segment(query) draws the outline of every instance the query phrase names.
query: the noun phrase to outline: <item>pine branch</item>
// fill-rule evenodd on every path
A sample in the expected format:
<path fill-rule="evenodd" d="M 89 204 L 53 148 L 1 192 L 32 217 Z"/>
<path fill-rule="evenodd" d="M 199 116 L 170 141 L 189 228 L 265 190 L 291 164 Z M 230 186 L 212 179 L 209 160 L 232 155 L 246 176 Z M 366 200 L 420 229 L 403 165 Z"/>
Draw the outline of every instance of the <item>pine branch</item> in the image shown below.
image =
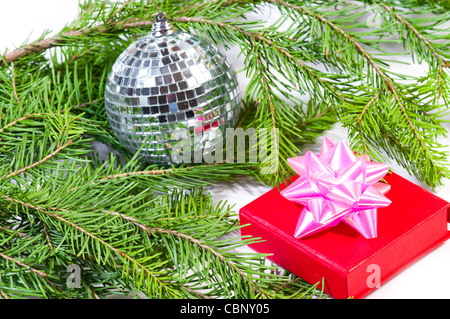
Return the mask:
<path fill-rule="evenodd" d="M 379 107 L 380 100 L 390 99 L 390 108 L 399 109 L 394 112 L 390 111 L 395 120 L 390 120 L 390 125 L 400 126 L 396 131 L 402 133 L 389 136 L 395 139 L 413 141 L 416 146 L 410 149 L 416 158 L 419 152 L 423 158 L 421 162 L 421 168 L 407 161 L 401 161 L 402 165 L 419 178 L 432 187 L 439 185 L 440 175 L 448 176 L 449 173 L 441 161 L 440 153 L 433 149 L 435 135 L 422 130 L 416 123 L 418 106 L 404 93 L 404 87 L 388 76 L 384 65 L 379 64 L 383 61 L 375 60 L 369 52 L 363 48 L 359 41 L 368 43 L 354 32 L 350 33 L 328 18 L 315 12 L 310 8 L 305 8 L 282 1 L 272 0 L 275 4 L 295 10 L 300 14 L 309 18 L 312 25 L 316 22 L 322 25 L 322 34 L 314 34 L 313 31 L 311 36 L 338 40 L 332 40 L 328 42 L 334 52 L 344 53 L 348 51 L 343 60 L 337 60 L 337 62 L 343 61 L 342 69 L 348 68 L 350 61 L 354 60 L 359 75 L 356 81 L 367 82 L 366 86 L 373 88 L 378 92 L 369 97 L 365 97 L 366 102 L 362 108 L 358 107 L 361 111 L 359 115 L 355 114 L 352 100 L 355 93 L 344 102 L 350 105 L 342 109 L 345 113 L 347 109 L 353 109 L 351 117 L 339 117 L 344 125 L 350 128 L 355 128 L 359 135 L 349 134 L 355 139 L 352 144 L 358 151 L 369 152 L 373 158 L 381 160 L 380 156 L 372 150 L 376 146 L 381 146 L 387 153 L 392 154 L 391 148 L 392 144 L 379 143 L 380 139 L 384 138 L 386 134 L 379 134 L 377 138 L 368 138 L 368 134 L 374 136 L 373 128 L 360 123 L 368 119 L 364 116 L 370 108 Z M 436 117 L 423 112 L 420 116 L 421 121 L 438 123 Z M 373 68 L 374 82 L 371 75 L 366 75 L 367 70 L 360 68 L 361 61 L 366 62 L 368 69 Z M 401 153 L 407 149 L 396 147 L 397 151 L 403 156 L 411 158 L 412 154 Z M 345 7 L 339 11 L 343 14 L 354 15 Z M 354 59 L 353 51 L 357 53 L 362 60 Z M 443 132 L 442 128 L 435 126 L 434 128 Z M 311 31 L 317 30 L 313 25 Z M 386 28 L 391 25 L 386 24 Z M 348 29 L 348 24 L 344 27 Z M 398 119 L 401 114 L 401 120 Z"/>
<path fill-rule="evenodd" d="M 397 12 L 391 7 L 384 3 L 379 4 L 397 21 L 401 29 L 406 28 L 406 35 L 410 32 L 414 33 L 414 37 L 405 36 L 403 32 L 399 32 L 400 37 L 406 42 L 409 42 L 409 47 L 414 48 L 413 53 L 418 57 L 427 59 L 431 69 L 434 68 L 434 64 L 437 65 L 437 70 L 433 72 L 437 77 L 437 95 L 435 92 L 436 100 L 443 98 L 447 105 L 449 102 L 448 98 L 450 89 L 447 73 L 450 71 L 446 71 L 450 66 L 450 62 L 443 55 L 444 53 L 439 52 L 436 44 L 431 42 L 419 31 L 418 27 L 416 27 L 406 18 Z M 424 51 L 427 51 L 431 54 L 424 54 L 420 48 L 420 44 L 424 47 Z M 450 16 L 447 11 L 446 16 L 448 18 L 443 17 L 441 21 L 446 21 Z M 447 43 L 447 58 L 449 58 L 448 53 L 448 40 Z"/>
<path fill-rule="evenodd" d="M 152 227 L 147 225 L 133 217 L 129 210 L 127 215 L 117 212 L 106 211 L 102 210 L 102 213 L 97 220 L 109 216 L 121 218 L 127 225 L 133 225 L 149 238 L 156 238 L 166 243 L 159 247 L 166 247 L 169 251 L 169 255 L 172 256 L 175 267 L 177 268 L 182 281 L 185 276 L 188 267 L 195 267 L 196 271 L 201 278 L 201 289 L 204 289 L 204 282 L 208 282 L 212 279 L 214 283 L 220 282 L 220 278 L 215 278 L 229 272 L 232 279 L 237 275 L 242 277 L 241 283 L 245 283 L 245 287 L 254 287 L 250 290 L 241 286 L 242 293 L 254 296 L 267 297 L 273 294 L 269 292 L 265 292 L 263 286 L 256 285 L 255 278 L 250 278 L 243 270 L 244 262 L 241 258 L 238 265 L 231 261 L 232 255 L 224 251 L 220 252 L 212 247 L 215 245 L 224 245 L 215 239 L 216 235 L 208 235 L 204 233 L 217 228 L 215 224 L 205 223 L 206 229 L 197 234 L 199 223 L 189 225 L 184 222 L 177 226 L 186 230 L 193 226 L 195 230 L 196 238 L 179 230 L 165 229 L 158 227 Z M 110 227 L 104 222 L 99 224 L 89 226 L 83 220 L 88 221 L 81 216 L 86 213 L 70 211 L 64 208 L 49 207 L 45 208 L 16 199 L 9 196 L 2 196 L 2 199 L 35 211 L 41 212 L 62 224 L 73 229 L 83 237 L 88 237 L 97 243 L 91 252 L 98 264 L 112 263 L 112 256 L 106 253 L 102 258 L 95 252 L 100 250 L 97 244 L 104 247 L 115 255 L 122 261 L 126 260 L 133 263 L 134 267 L 138 267 L 138 269 L 149 271 L 148 266 L 141 265 L 137 259 L 123 250 L 129 250 L 130 243 L 122 243 L 118 249 L 108 242 L 115 240 L 110 237 L 99 236 Z M 83 251 L 89 252 L 88 247 L 89 240 L 80 241 L 75 238 L 68 238 L 70 244 L 79 256 Z M 207 265 L 212 262 L 210 258 L 219 260 L 224 266 L 221 270 L 211 269 Z M 249 241 L 242 241 L 238 238 L 234 238 L 232 242 L 225 242 L 226 246 L 236 247 L 236 245 L 245 245 Z M 129 269 L 128 265 L 124 264 L 123 274 L 127 274 L 133 277 L 140 276 L 133 270 Z M 188 258 L 183 261 L 178 260 L 181 251 L 187 249 L 186 245 L 182 242 L 188 242 L 193 246 L 194 250 L 189 249 L 180 255 Z M 197 291 L 191 287 L 179 287 L 191 294 Z M 235 288 L 227 293 L 235 295 L 240 288 L 234 287 Z M 208 268 L 206 269 L 199 268 L 198 263 L 203 263 L 208 260 L 208 263 L 203 266 Z M 173 219 L 169 221 L 173 228 L 177 223 L 177 220 Z M 114 230 L 119 231 L 122 227 L 114 223 Z M 225 285 L 232 284 L 232 281 L 228 280 L 223 282 Z M 181 239 L 179 244 L 170 241 Z M 276 283 L 275 278 L 270 278 L 271 283 Z M 109 221 L 118 221 L 114 218 L 108 218 Z M 198 222 L 204 223 L 203 219 L 197 219 Z M 217 286 L 212 292 L 217 293 Z M 168 268 L 165 263 L 161 267 Z M 212 288 L 210 282 L 207 287 Z M 166 289 L 168 293 L 173 290 Z M 156 276 L 154 283 L 158 281 Z M 177 249 L 171 252 L 170 249 Z M 198 252 L 199 248 L 203 253 Z M 213 263 L 217 267 L 218 263 Z M 173 298 L 176 295 L 171 294 Z M 191 277 L 188 282 L 192 281 Z M 143 260 L 142 256 L 139 260 Z M 199 294 L 200 297 L 204 294 Z"/>
<path fill-rule="evenodd" d="M 2 179 L 7 179 L 16 175 L 18 175 L 41 164 L 55 156 L 58 153 L 64 149 L 68 146 L 74 142 L 70 140 L 62 146 L 59 147 L 53 152 L 37 162 L 34 163 L 28 166 L 9 174 L 1 178 Z"/>
<path fill-rule="evenodd" d="M 74 27 L 70 29 L 53 36 L 25 45 L 3 55 L 0 61 L 0 67 L 8 65 L 26 56 L 34 53 L 38 53 L 56 46 L 66 45 L 71 43 L 76 37 L 94 36 L 104 34 L 110 34 L 127 31 L 134 28 L 145 27 L 152 27 L 155 14 L 161 10 L 153 2 L 151 7 L 147 7 L 148 12 L 140 18 L 136 18 L 129 14 L 126 15 L 126 19 L 120 21 L 116 18 L 121 11 L 132 10 L 133 4 L 131 0 L 121 5 L 117 4 L 105 20 L 103 25 L 93 25 L 79 30 L 80 21 L 87 20 L 88 22 L 98 9 L 102 7 L 102 4 L 95 5 L 92 2 L 87 10 L 82 11 L 78 19 L 73 23 Z M 189 11 L 196 12 L 203 10 L 209 10 L 213 6 L 218 7 L 225 6 L 229 6 L 240 3 L 244 4 L 249 3 L 245 0 L 232 0 L 228 1 L 214 1 L 203 4 L 194 4 L 190 7 L 185 7 L 177 12 L 178 15 Z"/>
<path fill-rule="evenodd" d="M 215 21 L 202 18 L 190 17 L 175 17 L 171 20 L 175 22 L 188 22 L 200 24 L 206 24 L 219 27 L 219 28 L 228 29 L 241 34 L 246 38 L 252 46 L 256 45 L 256 41 L 265 43 L 270 47 L 274 48 L 279 54 L 287 58 L 291 62 L 297 65 L 301 69 L 310 77 L 321 84 L 322 88 L 328 89 L 331 94 L 335 95 L 341 99 L 344 100 L 343 96 L 326 82 L 321 77 L 319 73 L 291 55 L 286 49 L 279 46 L 262 33 L 249 31 L 231 24 L 219 21 Z M 257 65 L 261 66 L 261 58 L 255 60 L 260 61 Z M 271 105 L 271 111 L 273 114 L 274 110 L 273 105 Z M 264 85 L 267 86 L 267 80 L 263 80 Z M 229 38 L 230 42 L 234 39 Z"/>
<path fill-rule="evenodd" d="M 148 20 L 142 21 L 137 21 L 137 19 L 130 19 L 126 21 L 110 22 L 106 25 L 102 26 L 95 26 L 80 30 L 70 30 L 50 37 L 45 39 L 36 41 L 28 45 L 23 46 L 10 52 L 4 54 L 0 62 L 0 67 L 11 64 L 13 62 L 33 53 L 38 53 L 56 46 L 65 45 L 71 42 L 74 38 L 78 37 L 112 33 L 116 32 L 144 26 L 151 26 L 153 22 L 152 16 L 148 16 Z"/>
<path fill-rule="evenodd" d="M 149 278 L 147 279 L 152 285 L 156 285 L 155 292 L 159 291 L 161 297 L 180 297 L 170 286 L 170 284 L 159 279 L 157 275 L 148 266 L 146 267 L 133 257 L 114 247 L 91 232 L 76 224 L 57 214 L 49 212 L 40 207 L 6 196 L 2 196 L 2 199 L 43 213 L 59 222 L 63 225 L 67 226 L 80 233 L 85 239 L 86 244 L 91 239 L 100 245 L 106 254 L 105 256 L 95 254 L 95 250 L 92 251 L 96 259 L 101 263 L 110 262 L 109 259 L 114 257 L 105 252 L 107 251 L 111 252 L 123 262 L 125 267 L 129 267 L 129 263 L 133 266 L 133 271 L 129 273 L 135 276 L 139 274 L 134 270 L 136 268 L 141 272 L 145 273 Z M 75 213 L 66 211 L 66 213 Z"/>
<path fill-rule="evenodd" d="M 444 57 L 439 54 L 433 44 L 428 41 L 414 26 L 398 13 L 394 12 L 392 8 L 387 6 L 385 3 L 381 3 L 381 5 L 384 9 L 390 13 L 397 19 L 399 23 L 403 24 L 414 33 L 417 38 L 427 47 L 438 62 L 440 67 L 440 68 L 449 67 L 450 67 L 450 62 L 444 59 Z"/>
<path fill-rule="evenodd" d="M 47 276 L 47 274 L 31 267 L 19 261 L 15 260 L 15 259 L 0 252 L 0 257 L 1 257 L 6 260 L 14 263 L 19 266 L 27 269 L 31 271 L 37 275 L 42 278 L 46 278 Z"/>

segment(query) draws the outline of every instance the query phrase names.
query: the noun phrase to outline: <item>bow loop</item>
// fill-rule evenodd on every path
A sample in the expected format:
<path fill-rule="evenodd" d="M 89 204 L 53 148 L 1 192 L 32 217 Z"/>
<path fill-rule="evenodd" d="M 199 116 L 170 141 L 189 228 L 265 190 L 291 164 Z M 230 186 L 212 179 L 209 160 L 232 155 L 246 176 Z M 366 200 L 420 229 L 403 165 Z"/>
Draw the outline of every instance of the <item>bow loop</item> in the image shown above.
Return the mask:
<path fill-rule="evenodd" d="M 388 172 L 389 166 L 383 163 L 370 162 L 368 155 L 356 156 L 347 142 L 342 141 L 335 143 L 325 137 L 322 146 L 320 156 L 309 151 L 303 156 L 288 159 L 288 164 L 301 176 L 281 192 L 281 195 L 288 199 L 304 206 L 296 226 L 295 237 L 301 238 L 335 225 L 341 221 L 345 222 L 367 238 L 373 238 L 377 236 L 376 222 L 377 216 L 377 209 L 388 206 L 391 202 L 384 194 L 389 191 L 390 186 L 378 181 Z"/>

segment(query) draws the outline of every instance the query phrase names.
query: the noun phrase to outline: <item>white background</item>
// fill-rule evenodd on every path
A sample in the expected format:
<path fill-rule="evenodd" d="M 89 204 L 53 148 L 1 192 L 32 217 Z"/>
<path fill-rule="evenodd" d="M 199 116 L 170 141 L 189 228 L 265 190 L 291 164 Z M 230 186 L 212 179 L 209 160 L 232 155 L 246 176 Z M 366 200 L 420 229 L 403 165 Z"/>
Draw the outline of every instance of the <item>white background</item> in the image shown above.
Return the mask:
<path fill-rule="evenodd" d="M 12 1 L 0 0 L 0 53 L 4 53 L 6 49 L 10 51 L 24 43 L 27 38 L 30 42 L 36 39 L 47 29 L 55 33 L 75 18 L 78 12 L 78 0 L 16 0 Z M 383 284 L 366 298 L 450 298 L 450 241 L 448 241 L 406 269 L 389 281 Z M 217 184 L 210 188 L 215 200 L 228 200 L 231 204 L 235 204 L 236 211 L 269 190 L 270 188 L 247 178 L 241 178 L 234 182 Z M 323 134 L 335 141 L 347 138 L 347 131 L 338 124 L 333 128 Z M 237 58 L 238 52 L 235 48 L 225 53 L 237 71 L 244 66 L 241 58 Z M 394 171 L 400 175 L 425 188 L 427 188 L 395 163 L 390 163 Z M 436 191 L 435 194 L 450 202 L 450 181 L 446 180 L 444 186 Z M 274 9 L 265 10 L 266 19 L 273 22 L 279 13 Z M 242 91 L 245 91 L 247 80 L 242 73 L 238 73 L 239 80 Z M 417 66 L 407 67 L 411 74 L 421 74 L 423 68 Z M 450 138 L 441 137 L 440 141 L 449 151 Z M 322 138 L 309 148 L 315 152 L 319 151 Z M 445 127 L 449 132 L 450 124 L 446 123 Z M 449 115 L 446 120 L 450 120 Z"/>

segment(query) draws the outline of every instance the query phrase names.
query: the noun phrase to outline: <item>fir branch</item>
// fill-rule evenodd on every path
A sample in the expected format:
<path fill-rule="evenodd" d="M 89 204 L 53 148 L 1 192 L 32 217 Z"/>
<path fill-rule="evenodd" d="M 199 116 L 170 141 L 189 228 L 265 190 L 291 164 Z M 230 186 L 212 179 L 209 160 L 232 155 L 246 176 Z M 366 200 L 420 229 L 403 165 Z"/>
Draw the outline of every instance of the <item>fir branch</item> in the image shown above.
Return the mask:
<path fill-rule="evenodd" d="M 248 0 L 214 0 L 212 1 L 208 1 L 201 3 L 196 2 L 192 2 L 192 5 L 186 6 L 182 9 L 178 11 L 176 11 L 175 15 L 183 15 L 187 13 L 195 13 L 201 11 L 209 11 L 213 10 L 218 7 L 226 7 L 234 5 L 245 5 L 249 3 Z"/>
<path fill-rule="evenodd" d="M 269 87 L 264 71 L 264 67 L 262 66 L 262 62 L 261 58 L 257 52 L 255 52 L 255 57 L 259 73 L 262 80 L 263 86 L 265 92 L 267 97 L 267 101 L 269 105 L 270 113 L 272 122 L 273 142 L 275 145 L 275 149 L 279 149 L 280 145 L 279 144 L 279 140 L 278 135 L 276 131 L 277 127 L 277 122 L 275 118 L 275 108 L 274 104 L 272 100 L 273 93 Z M 279 168 L 279 159 L 276 155 L 276 161 L 274 165 Z M 251 39 L 251 43 L 255 48 L 256 45 L 253 39 Z"/>
<path fill-rule="evenodd" d="M 328 83 L 324 81 L 316 71 L 308 66 L 298 59 L 297 59 L 285 49 L 278 45 L 262 34 L 258 32 L 253 32 L 240 28 L 229 23 L 219 21 L 215 21 L 207 19 L 195 17 L 174 17 L 171 19 L 175 22 L 187 22 L 205 24 L 216 26 L 225 29 L 229 29 L 233 31 L 238 32 L 243 35 L 248 39 L 252 45 L 256 45 L 254 41 L 261 41 L 265 43 L 269 46 L 274 48 L 282 55 L 295 64 L 307 74 L 312 78 L 322 85 L 323 88 L 328 90 L 334 95 L 338 96 L 342 100 L 346 99 Z"/>
<path fill-rule="evenodd" d="M 91 30 L 87 30 L 83 31 L 70 31 L 65 33 L 61 35 L 56 35 L 46 39 L 33 42 L 34 43 L 19 48 L 7 53 L 3 55 L 2 60 L 0 63 L 0 66 L 5 66 L 26 56 L 33 53 L 37 53 L 48 49 L 60 44 L 64 43 L 64 37 L 68 37 L 79 36 L 87 33 Z"/>
<path fill-rule="evenodd" d="M 255 59 L 257 64 L 257 68 L 260 74 L 260 78 L 262 79 L 263 87 L 267 95 L 267 101 L 269 105 L 270 113 L 272 122 L 273 130 L 275 130 L 277 126 L 276 124 L 275 115 L 275 107 L 273 102 L 272 101 L 272 97 L 273 93 L 270 89 L 264 71 L 265 68 L 262 65 L 262 61 L 257 51 L 255 53 Z M 253 47 L 256 47 L 256 44 L 253 39 L 251 39 L 251 43 Z M 279 144 L 278 143 L 277 139 L 274 140 L 277 149 Z"/>
<path fill-rule="evenodd" d="M 133 176 L 134 175 L 162 175 L 169 174 L 173 171 L 175 171 L 176 170 L 171 168 L 169 169 L 152 170 L 146 171 L 135 171 L 126 173 L 122 173 L 113 175 L 109 175 L 99 180 L 101 181 L 118 178 L 129 177 Z M 183 170 L 187 170 L 190 168 L 184 168 L 186 169 L 181 169 Z"/>
<path fill-rule="evenodd" d="M 346 47 L 335 50 L 342 52 L 352 46 L 367 63 L 368 67 L 373 69 L 379 81 L 369 82 L 368 85 L 376 85 L 376 89 L 378 93 L 371 97 L 365 104 L 355 122 L 355 117 L 348 118 L 353 122 L 348 122 L 342 118 L 341 119 L 344 125 L 351 127 L 357 127 L 357 130 L 360 134 L 357 141 L 362 141 L 362 147 L 356 148 L 365 152 L 369 152 L 378 159 L 374 152 L 370 152 L 368 147 L 367 138 L 362 135 L 365 126 L 361 126 L 361 121 L 366 120 L 363 116 L 368 110 L 369 107 L 375 107 L 379 105 L 376 101 L 383 97 L 381 95 L 391 95 L 395 103 L 395 107 L 392 103 L 391 106 L 399 109 L 402 119 L 399 124 L 402 125 L 406 124 L 408 128 L 404 134 L 409 140 L 413 139 L 418 146 L 419 150 L 413 147 L 414 152 L 420 152 L 424 158 L 424 162 L 421 163 L 427 167 L 418 176 L 433 188 L 439 183 L 435 177 L 443 174 L 447 175 L 448 173 L 439 161 L 436 155 L 438 153 L 429 146 L 433 144 L 427 135 L 426 131 L 418 131 L 421 129 L 416 126 L 414 119 L 417 115 L 407 109 L 417 109 L 403 93 L 401 87 L 390 78 L 379 64 L 359 43 L 362 38 L 357 39 L 333 21 L 315 12 L 310 8 L 306 8 L 298 6 L 279 0 L 270 0 L 275 4 L 290 8 L 296 10 L 300 15 L 305 15 L 329 28 L 330 29 L 322 29 L 322 34 L 313 35 L 319 37 L 333 37 L 325 34 L 330 33 L 342 41 L 331 41 L 332 44 L 345 45 Z M 372 78 L 364 75 L 366 71 L 357 64 L 355 66 L 360 72 L 360 81 L 365 81 L 363 77 Z M 417 174 L 414 170 L 406 165 L 409 171 Z M 431 171 L 435 172 L 433 178 L 428 174 Z M 344 61 L 348 61 L 353 57 L 349 55 Z M 434 121 L 430 115 L 426 121 Z M 397 149 L 399 152 L 404 151 L 404 149 Z M 346 12 L 345 7 L 340 11 Z M 347 63 L 341 67 L 348 67 Z M 310 30 L 315 30 L 312 26 Z M 374 143 L 374 138 L 370 140 Z M 351 101 L 345 101 L 347 102 L 351 104 Z"/>
<path fill-rule="evenodd" d="M 126 215 L 115 212 L 108 212 L 111 214 L 120 216 L 124 219 L 130 222 L 146 232 L 150 235 L 155 234 L 164 235 L 168 235 L 172 237 L 181 239 L 182 241 L 186 241 L 193 245 L 210 254 L 216 258 L 222 263 L 233 270 L 234 273 L 241 277 L 243 281 L 248 282 L 257 295 L 262 293 L 262 296 L 267 298 L 269 293 L 256 286 L 252 279 L 247 277 L 249 276 L 236 266 L 236 264 L 232 263 L 227 259 L 220 253 L 213 248 L 201 242 L 202 241 L 191 236 L 180 232 L 168 229 L 163 229 L 155 227 L 149 227 L 144 225 L 140 223 L 135 219 Z M 180 252 L 178 251 L 172 253 L 177 254 Z"/>
<path fill-rule="evenodd" d="M 87 106 L 89 106 L 96 103 L 104 101 L 103 97 L 98 99 L 94 99 L 94 100 L 88 102 L 82 103 L 78 105 L 73 106 L 72 108 L 76 109 L 77 108 L 83 108 Z"/>
<path fill-rule="evenodd" d="M 42 208 L 26 202 L 6 196 L 1 196 L 4 200 L 44 213 L 48 216 L 66 225 L 79 232 L 87 237 L 92 239 L 113 253 L 124 261 L 131 263 L 152 278 L 151 281 L 158 285 L 157 291 L 160 291 L 161 296 L 178 297 L 174 290 L 169 287 L 169 283 L 163 281 L 158 278 L 158 276 L 145 266 L 131 256 L 116 248 L 115 248 L 108 243 L 82 227 L 64 218 L 58 214 L 52 213 Z M 58 209 L 60 212 L 64 210 Z M 100 257 L 96 258 L 104 259 Z"/>
<path fill-rule="evenodd" d="M 0 179 L 7 179 L 9 178 L 20 174 L 41 164 L 55 156 L 58 153 L 74 142 L 70 140 L 63 145 L 64 146 L 57 147 L 57 149 L 53 152 L 40 160 L 28 166 L 16 171 L 9 174 L 1 178 Z"/>
<path fill-rule="evenodd" d="M 402 16 L 384 3 L 379 3 L 383 8 L 395 17 L 395 18 L 399 23 L 403 24 L 414 33 L 419 40 L 428 48 L 439 64 L 440 68 L 446 68 L 450 67 L 450 62 L 445 59 L 441 54 L 439 54 L 433 44 L 424 37 L 406 18 Z"/>
<path fill-rule="evenodd" d="M 417 41 L 423 44 L 424 48 L 430 52 L 430 56 L 434 59 L 437 65 L 437 70 L 436 74 L 437 78 L 437 99 L 443 97 L 445 101 L 448 101 L 447 95 L 450 88 L 448 84 L 448 80 L 444 77 L 444 73 L 446 69 L 450 68 L 450 61 L 448 60 L 440 53 L 438 51 L 435 44 L 429 41 L 408 19 L 401 15 L 392 8 L 385 3 L 380 3 L 381 7 L 382 7 L 393 16 L 400 26 L 404 25 L 406 29 L 410 31 L 414 34 Z M 400 37 L 409 42 L 412 49 L 414 44 L 412 43 L 415 39 L 406 37 L 402 32 L 399 32 Z M 417 48 L 412 52 L 419 56 L 421 51 Z M 432 63 L 430 63 L 430 67 L 434 67 Z M 448 11 L 447 16 L 448 18 Z"/>
<path fill-rule="evenodd" d="M 33 53 L 38 53 L 56 46 L 64 45 L 70 43 L 75 38 L 85 36 L 91 36 L 101 34 L 107 34 L 144 26 L 152 26 L 154 21 L 151 19 L 151 15 L 145 20 L 139 20 L 135 18 L 130 18 L 124 21 L 109 21 L 104 25 L 94 26 L 83 29 L 77 29 L 69 30 L 65 32 L 25 45 L 3 55 L 0 61 L 0 67 L 11 64 L 11 63 L 19 60 Z"/>
<path fill-rule="evenodd" d="M 182 240 L 176 251 L 170 253 L 172 257 L 179 253 L 181 249 L 186 249 L 186 246 L 181 242 L 188 242 L 203 251 L 208 255 L 219 260 L 226 268 L 230 269 L 232 276 L 241 276 L 244 283 L 255 290 L 255 295 L 266 297 L 273 295 L 265 291 L 262 286 L 257 286 L 253 278 L 249 278 L 237 264 L 230 262 L 230 259 L 211 246 L 214 241 L 205 245 L 205 235 L 202 241 L 178 230 L 166 229 L 146 225 L 139 221 L 134 217 L 120 213 L 102 210 L 103 216 L 115 216 L 119 217 L 129 224 L 132 224 L 149 236 L 154 237 L 156 236 L 166 238 L 170 238 L 174 239 L 178 238 Z M 63 208 L 49 207 L 45 209 L 34 204 L 31 204 L 18 199 L 14 199 L 9 196 L 1 196 L 4 200 L 15 203 L 36 211 L 43 212 L 47 215 L 69 226 L 100 243 L 119 256 L 123 258 L 131 259 L 131 256 L 115 248 L 110 244 L 100 238 L 96 235 L 79 224 L 73 222 L 61 216 L 61 214 L 68 216 L 76 216 L 76 213 Z M 191 256 L 186 260 L 190 266 L 199 268 L 194 263 L 203 262 L 203 254 L 188 250 L 183 253 L 184 256 Z M 187 291 L 191 294 L 196 294 L 196 290 L 188 287 L 179 287 Z M 212 274 L 206 275 L 205 280 L 209 277 L 214 278 L 217 270 L 213 271 L 210 269 L 204 271 L 208 272 L 212 271 Z M 176 261 L 178 257 L 174 257 L 175 264 L 180 266 L 186 262 Z M 246 244 L 237 237 L 234 241 L 240 245 Z M 214 224 L 205 224 L 208 229 L 214 229 Z M 164 245 L 168 250 L 172 249 L 170 245 Z M 186 272 L 180 268 L 180 276 Z M 198 297 L 207 297 L 203 294 L 199 293 Z M 176 220 L 172 220 L 170 224 L 175 225 Z M 219 272 L 216 276 L 222 276 L 223 272 Z M 180 225 L 184 230 L 187 225 Z M 252 293 L 246 289 L 245 294 Z M 125 270 L 125 273 L 132 274 L 131 272 Z M 56 214 L 49 211 L 59 212 Z M 242 259 L 239 264 L 242 265 Z M 197 236 L 202 237 L 199 233 Z M 138 261 L 133 262 L 138 264 Z M 214 282 L 218 281 L 215 278 Z"/>
<path fill-rule="evenodd" d="M 357 121 L 358 124 L 361 124 L 362 119 L 364 115 L 364 114 L 370 106 L 379 96 L 382 92 L 384 90 L 380 89 L 371 99 L 364 107 Z"/>
<path fill-rule="evenodd" d="M 0 128 L 0 133 L 2 133 L 10 127 L 20 122 L 32 117 L 37 117 L 50 115 L 50 113 L 38 113 L 36 114 L 28 114 L 22 117 L 18 118 L 14 120 L 10 123 Z"/>
<path fill-rule="evenodd" d="M 45 279 L 47 276 L 47 274 L 43 272 L 33 268 L 15 259 L 0 252 L 0 257 L 2 257 L 4 259 L 14 263 L 19 266 L 31 271 L 40 277 Z"/>
<path fill-rule="evenodd" d="M 26 235 L 25 233 L 16 231 L 12 229 L 2 226 L 0 226 L 0 231 L 6 232 L 10 232 L 11 234 L 11 232 L 18 235 L 20 237 L 25 237 Z"/>
<path fill-rule="evenodd" d="M 17 94 L 16 83 L 15 78 L 17 73 L 16 72 L 13 66 L 13 70 L 12 85 L 14 97 L 18 104 L 20 104 L 20 102 Z"/>

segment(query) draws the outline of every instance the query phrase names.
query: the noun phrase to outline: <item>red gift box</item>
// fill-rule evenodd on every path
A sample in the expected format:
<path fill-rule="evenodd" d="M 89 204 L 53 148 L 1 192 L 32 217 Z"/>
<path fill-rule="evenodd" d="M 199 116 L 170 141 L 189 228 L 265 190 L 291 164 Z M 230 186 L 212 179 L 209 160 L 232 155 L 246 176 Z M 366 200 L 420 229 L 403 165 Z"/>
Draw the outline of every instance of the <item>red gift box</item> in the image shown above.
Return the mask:
<path fill-rule="evenodd" d="M 250 245 L 255 251 L 272 254 L 267 258 L 312 284 L 319 282 L 319 288 L 323 288 L 324 292 L 335 298 L 362 298 L 385 282 L 413 262 L 450 238 L 450 233 L 447 228 L 450 217 L 450 203 L 440 198 L 394 173 L 385 176 L 385 180 L 391 185 L 391 189 L 385 196 L 393 202 L 387 207 L 378 209 L 378 237 L 371 239 L 366 239 L 351 227 L 342 222 L 335 226 L 299 240 L 293 236 L 295 228 L 302 206 L 281 196 L 278 187 L 268 192 L 242 208 L 239 213 L 241 225 L 247 225 L 241 229 L 241 234 L 260 238 L 264 241 Z M 286 187 L 283 183 L 280 190 Z M 325 284 L 321 286 L 322 279 Z"/>

